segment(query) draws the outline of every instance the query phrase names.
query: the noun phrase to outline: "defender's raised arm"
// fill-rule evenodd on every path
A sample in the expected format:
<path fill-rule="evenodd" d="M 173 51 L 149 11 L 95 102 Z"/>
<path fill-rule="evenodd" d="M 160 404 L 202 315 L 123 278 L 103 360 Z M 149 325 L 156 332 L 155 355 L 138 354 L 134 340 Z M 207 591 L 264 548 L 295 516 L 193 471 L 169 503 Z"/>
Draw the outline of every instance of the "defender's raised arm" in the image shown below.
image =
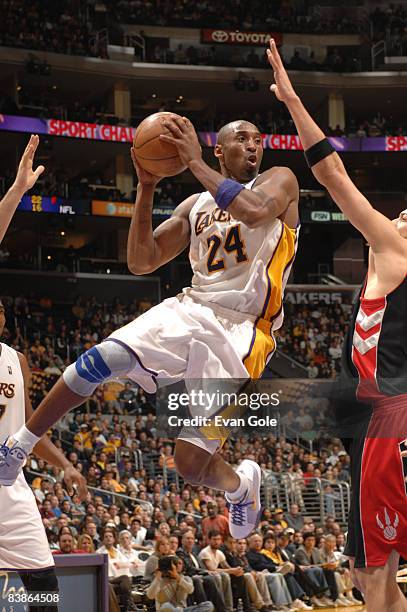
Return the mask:
<path fill-rule="evenodd" d="M 24 193 L 33 187 L 35 183 L 44 170 L 44 165 L 39 165 L 34 172 L 33 167 L 34 156 L 39 143 L 39 137 L 36 135 L 32 135 L 21 158 L 15 180 L 13 184 L 0 202 L 0 243 L 1 243 L 8 228 L 12 218 Z"/>
<path fill-rule="evenodd" d="M 349 220 L 366 238 L 374 252 L 387 251 L 406 253 L 406 246 L 405 241 L 396 230 L 393 224 L 389 219 L 373 208 L 369 202 L 357 188 L 350 178 L 339 156 L 333 149 L 318 126 L 307 111 L 293 88 L 278 51 L 274 40 L 272 39 L 267 53 L 269 62 L 273 68 L 275 83 L 270 88 L 279 100 L 285 103 L 295 124 L 309 164 L 315 177 L 328 191 L 338 206 L 342 210 Z"/>

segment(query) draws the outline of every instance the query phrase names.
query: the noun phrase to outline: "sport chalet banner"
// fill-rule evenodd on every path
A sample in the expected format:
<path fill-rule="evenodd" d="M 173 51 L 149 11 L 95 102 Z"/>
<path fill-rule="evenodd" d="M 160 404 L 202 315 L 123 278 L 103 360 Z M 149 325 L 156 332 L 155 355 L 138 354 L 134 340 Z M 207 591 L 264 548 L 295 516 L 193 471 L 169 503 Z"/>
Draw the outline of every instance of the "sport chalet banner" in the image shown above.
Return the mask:
<path fill-rule="evenodd" d="M 268 43 L 271 38 L 275 40 L 277 45 L 282 45 L 282 34 L 278 33 L 269 33 L 254 31 L 243 31 L 227 29 L 201 29 L 201 42 L 204 43 L 214 44 L 239 45 L 263 46 Z"/>
<path fill-rule="evenodd" d="M 135 133 L 135 128 L 122 126 L 117 126 L 56 119 L 44 119 L 0 114 L 0 130 L 69 138 L 73 138 L 122 143 L 131 143 Z M 355 137 L 329 137 L 330 142 L 338 152 L 400 152 L 407 151 L 407 136 L 389 136 L 385 137 L 367 137 L 363 138 Z M 264 149 L 302 151 L 301 143 L 297 135 L 272 134 L 262 134 Z M 198 132 L 202 144 L 212 148 L 216 144 L 217 132 Z"/>

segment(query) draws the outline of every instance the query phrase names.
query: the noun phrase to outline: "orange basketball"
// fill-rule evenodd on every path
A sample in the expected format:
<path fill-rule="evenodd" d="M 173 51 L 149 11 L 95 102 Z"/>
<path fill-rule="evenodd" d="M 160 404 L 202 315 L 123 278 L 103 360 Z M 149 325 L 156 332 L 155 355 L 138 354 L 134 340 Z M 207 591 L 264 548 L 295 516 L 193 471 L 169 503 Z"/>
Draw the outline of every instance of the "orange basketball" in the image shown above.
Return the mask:
<path fill-rule="evenodd" d="M 133 143 L 136 158 L 141 167 L 145 170 L 157 176 L 166 177 L 177 175 L 186 169 L 179 156 L 177 150 L 172 144 L 161 141 L 159 137 L 161 134 L 165 134 L 170 131 L 163 125 L 163 121 L 171 117 L 180 117 L 174 113 L 166 112 L 159 112 L 149 116 L 141 122 L 136 131 Z"/>

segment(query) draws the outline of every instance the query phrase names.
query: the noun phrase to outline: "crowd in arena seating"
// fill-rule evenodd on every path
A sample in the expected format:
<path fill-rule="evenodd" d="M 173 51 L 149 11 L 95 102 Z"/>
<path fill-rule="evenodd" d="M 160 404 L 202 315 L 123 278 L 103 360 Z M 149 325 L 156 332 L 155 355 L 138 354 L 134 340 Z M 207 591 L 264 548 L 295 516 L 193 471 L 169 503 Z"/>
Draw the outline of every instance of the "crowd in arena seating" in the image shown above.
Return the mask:
<path fill-rule="evenodd" d="M 106 57 L 106 49 L 97 45 L 88 21 L 87 6 L 78 0 L 71 0 L 67 2 L 60 0 L 34 0 L 28 5 L 22 0 L 3 0 L 2 5 L 2 18 L 0 22 L 0 45 L 76 55 Z"/>
<path fill-rule="evenodd" d="M 264 489 L 265 507 L 258 531 L 245 540 L 237 542 L 230 537 L 224 496 L 204 487 L 192 488 L 176 475 L 174 461 L 174 439 L 159 437 L 153 398 L 126 381 L 113 381 L 98 388 L 87 402 L 64 419 L 50 434 L 75 467 L 86 476 L 89 493 L 84 503 L 64 489 L 61 471 L 34 457 L 27 464 L 27 475 L 34 492 L 52 550 L 56 554 L 79 554 L 95 550 L 108 554 L 110 586 L 123 611 L 135 609 L 134 598 L 154 602 L 158 611 L 165 600 L 183 608 L 188 604 L 206 606 L 206 612 L 212 612 L 209 602 L 218 602 L 216 609 L 234 610 L 241 600 L 244 612 L 251 612 L 251 605 L 264 612 L 272 609 L 289 610 L 325 607 L 333 601 L 344 607 L 354 604 L 355 592 L 343 554 L 344 536 L 341 492 L 350 480 L 349 457 L 336 440 L 317 440 L 310 452 L 305 441 L 292 441 L 270 435 L 262 439 L 255 435 L 226 442 L 221 451 L 225 460 L 235 466 L 244 457 L 251 456 L 260 464 L 269 487 Z M 117 298 L 113 304 L 100 304 L 96 298 L 78 298 L 72 306 L 57 304 L 45 296 L 40 299 L 4 296 L 8 324 L 2 338 L 14 348 L 26 353 L 33 375 L 30 398 L 36 407 L 69 362 L 118 327 L 150 308 L 152 303 L 144 299 L 126 306 Z M 312 355 L 305 347 L 309 343 L 313 358 L 322 367 L 321 376 L 332 374 L 321 359 L 323 350 L 337 364 L 339 339 L 347 308 L 343 305 L 295 309 L 287 304 L 287 319 L 293 351 L 307 359 Z M 302 432 L 306 415 L 299 410 L 298 416 L 288 412 L 281 420 L 288 433 L 297 423 Z M 285 351 L 289 345 L 287 335 L 282 332 L 280 345 Z M 317 572 L 306 566 L 325 561 L 326 565 Z M 182 582 L 185 587 L 175 594 L 172 581 Z"/>
<path fill-rule="evenodd" d="M 407 40 L 406 31 L 407 11 L 404 5 L 391 3 L 384 7 L 377 6 L 375 11 L 371 13 L 370 19 L 371 19 L 373 39 L 376 41 L 385 40 L 387 45 L 387 54 L 390 56 L 407 56 Z"/>
<path fill-rule="evenodd" d="M 70 103 L 61 101 L 53 94 L 43 92 L 39 97 L 24 88 L 19 94 L 18 104 L 7 95 L 0 95 L 0 113 L 45 118 L 52 118 L 101 124 L 110 124 L 136 127 L 148 115 L 155 111 L 162 110 L 187 114 L 198 131 L 217 131 L 224 124 L 237 118 L 236 114 L 219 110 L 210 114 L 190 112 L 186 106 L 177 104 L 175 99 L 158 101 L 156 109 L 135 107 L 130 121 L 117 117 L 102 104 L 97 102 L 87 106 L 77 101 Z M 346 124 L 343 129 L 339 126 L 320 126 L 331 136 L 368 137 L 404 135 L 407 130 L 407 125 L 403 118 L 396 118 L 389 114 L 379 111 L 370 117 L 349 115 L 346 119 Z M 239 118 L 250 120 L 257 125 L 262 133 L 285 134 L 296 134 L 295 126 L 289 114 L 284 106 L 274 104 L 271 108 L 265 109 L 260 108 L 255 112 L 241 111 Z M 235 85 L 238 91 L 246 90 L 250 84 L 250 79 L 242 73 L 237 78 Z M 64 177 L 59 177 L 56 181 L 57 185 L 64 183 Z M 94 181 L 89 175 L 89 183 L 97 182 L 97 176 Z M 109 199 L 117 200 L 116 195 L 112 194 Z"/>
<path fill-rule="evenodd" d="M 39 300 L 22 296 L 14 298 L 2 296 L 6 311 L 7 327 L 3 336 L 14 349 L 26 352 L 31 367 L 37 371 L 45 370 L 48 374 L 60 374 L 67 363 L 75 359 L 84 351 L 108 336 L 114 330 L 132 320 L 150 308 L 153 304 L 147 299 L 135 300 L 130 304 L 125 304 L 117 297 L 112 304 L 99 302 L 95 297 L 86 299 L 78 297 L 73 305 L 54 304 L 49 298 L 43 297 Z M 346 332 L 351 310 L 351 299 L 342 298 L 342 303 L 297 305 L 285 303 L 285 321 L 278 333 L 278 349 L 285 353 L 307 367 L 310 378 L 334 378 L 340 370 L 340 356 L 344 336 Z"/>
<path fill-rule="evenodd" d="M 133 319 L 152 306 L 151 300 L 143 299 L 135 300 L 130 304 L 124 305 L 118 297 L 111 303 L 99 303 L 96 298 L 77 298 L 74 304 L 55 304 L 49 297 L 43 296 L 38 300 L 34 297 L 21 296 L 13 298 L 3 295 L 2 299 L 6 310 L 7 325 L 3 335 L 7 342 L 15 349 L 26 353 L 30 366 L 37 370 L 43 370 L 49 365 L 49 361 L 56 361 L 59 370 L 64 369 L 64 363 L 74 360 L 83 352 L 106 337 L 114 330 Z"/>
<path fill-rule="evenodd" d="M 0 27 L 0 45 L 86 56 L 108 57 L 107 37 L 98 35 L 101 25 L 110 28 L 112 39 L 118 44 L 123 44 L 123 34 L 120 30 L 120 23 L 135 23 L 139 25 L 230 28 L 280 32 L 296 32 L 316 34 L 369 33 L 369 20 L 350 19 L 345 15 L 337 15 L 328 19 L 315 7 L 307 12 L 296 9 L 289 3 L 285 2 L 251 2 L 240 0 L 229 2 L 226 9 L 223 2 L 204 2 L 179 1 L 175 3 L 159 0 L 144 2 L 137 0 L 122 0 L 118 2 L 105 2 L 107 9 L 105 23 L 101 24 L 95 7 L 72 0 L 68 2 L 33 1 L 27 12 L 25 2 L 5 0 L 2 7 L 3 18 Z M 155 43 L 147 37 L 147 61 L 171 63 L 233 66 L 266 67 L 265 57 L 254 50 L 245 53 L 238 47 L 232 48 L 225 56 L 218 47 L 195 47 L 191 45 L 185 48 L 180 44 L 174 51 Z M 323 62 L 317 62 L 312 54 L 308 59 L 302 59 L 296 51 L 288 64 L 290 68 L 298 70 L 354 71 L 361 69 L 360 57 L 357 49 L 338 50 L 332 48 Z M 392 17 L 386 16 L 392 32 L 396 31 L 399 39 L 403 41 L 400 24 L 405 18 L 400 11 L 394 11 Z M 42 61 L 38 62 L 31 57 L 32 71 L 48 75 L 49 67 Z M 383 23 L 382 13 L 378 9 L 372 17 L 381 27 Z"/>
<path fill-rule="evenodd" d="M 153 43 L 151 38 L 151 43 L 147 48 L 144 60 L 149 62 L 170 64 L 222 66 L 259 68 L 270 70 L 264 50 L 258 51 L 252 48 L 249 52 L 238 46 L 233 47 L 199 46 L 185 46 L 181 43 L 174 49 Z M 290 58 L 285 62 L 289 70 L 310 71 L 345 72 L 353 72 L 362 70 L 362 65 L 358 48 L 351 47 L 335 48 L 329 50 L 324 59 L 317 60 L 313 52 L 308 56 L 302 57 L 299 51 L 295 50 Z"/>
<path fill-rule="evenodd" d="M 227 519 L 228 513 L 223 495 L 203 487 L 194 488 L 175 477 L 172 440 L 157 438 L 155 418 L 146 406 L 142 413 L 131 416 L 114 414 L 114 401 L 103 397 L 103 390 L 92 401 L 89 412 L 81 408 L 71 414 L 53 434 L 55 443 L 65 451 L 69 459 L 87 478 L 90 493 L 84 502 L 79 501 L 76 494 L 69 495 L 61 482 L 61 470 L 46 465 L 42 459 L 30 458 L 27 474 L 34 492 L 53 553 L 107 552 L 109 559 L 109 577 L 123 610 L 132 610 L 131 592 L 135 590 L 162 604 L 165 600 L 157 593 L 165 594 L 178 573 L 188 577 L 185 586 L 185 600 L 168 600 L 181 606 L 208 601 L 219 602 L 216 610 L 232 610 L 241 598 L 245 612 L 250 612 L 252 604 L 263 612 L 273 603 L 283 609 L 304 609 L 299 600 L 318 607 L 332 599 L 344 606 L 351 605 L 353 587 L 342 554 L 344 546 L 344 530 L 335 517 L 335 495 L 331 492 L 336 483 L 349 482 L 349 456 L 333 440 L 310 452 L 296 443 L 270 436 L 266 439 L 242 438 L 226 443 L 221 452 L 225 459 L 234 465 L 249 455 L 259 462 L 266 476 L 274 478 L 273 487 L 290 472 L 292 477 L 294 502 L 284 508 L 266 506 L 257 532 L 245 541 L 236 542 L 229 535 Z M 318 521 L 311 503 L 318 478 L 324 487 L 326 508 L 322 521 Z M 312 572 L 305 568 L 321 556 L 323 562 L 329 553 L 331 557 L 331 574 L 326 571 Z M 253 570 L 265 577 L 256 577 L 255 584 L 245 575 Z M 223 575 L 210 580 L 211 571 Z M 162 579 L 155 574 L 156 569 L 162 569 Z M 177 572 L 168 573 L 173 563 Z M 243 570 L 229 571 L 240 566 Z"/>
<path fill-rule="evenodd" d="M 239 0 L 232 0 L 225 5 L 221 0 L 211 1 L 203 0 L 196 2 L 189 0 L 170 2 L 163 0 L 152 0 L 148 2 L 142 2 L 138 0 L 121 0 L 117 3 L 110 0 L 107 4 L 119 22 L 149 25 L 209 28 L 237 28 L 241 30 L 263 30 L 279 32 L 340 33 L 358 33 L 364 30 L 365 23 L 349 19 L 345 16 L 335 19 L 324 18 L 318 10 L 314 9 L 308 12 L 299 10 L 291 3 L 283 1 Z"/>
<path fill-rule="evenodd" d="M 285 313 L 284 325 L 278 332 L 278 346 L 280 350 L 296 360 L 307 368 L 309 378 L 335 378 L 340 371 L 340 363 L 343 340 L 349 323 L 352 306 L 350 299 L 343 298 L 342 303 L 325 305 L 319 304 L 298 306 L 286 303 L 284 307 Z"/>

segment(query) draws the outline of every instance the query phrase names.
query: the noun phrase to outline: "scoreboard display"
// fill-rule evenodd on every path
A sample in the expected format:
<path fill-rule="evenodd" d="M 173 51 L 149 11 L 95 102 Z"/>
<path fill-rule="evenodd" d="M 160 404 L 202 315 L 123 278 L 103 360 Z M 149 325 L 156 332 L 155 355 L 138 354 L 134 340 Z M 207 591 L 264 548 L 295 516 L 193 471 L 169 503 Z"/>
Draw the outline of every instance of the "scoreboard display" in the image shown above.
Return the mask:
<path fill-rule="evenodd" d="M 17 210 L 33 212 L 39 213 L 43 212 L 61 214 L 90 214 L 90 204 L 88 200 L 79 200 L 67 201 L 66 199 L 56 196 L 28 195 L 24 195 L 19 205 Z"/>

